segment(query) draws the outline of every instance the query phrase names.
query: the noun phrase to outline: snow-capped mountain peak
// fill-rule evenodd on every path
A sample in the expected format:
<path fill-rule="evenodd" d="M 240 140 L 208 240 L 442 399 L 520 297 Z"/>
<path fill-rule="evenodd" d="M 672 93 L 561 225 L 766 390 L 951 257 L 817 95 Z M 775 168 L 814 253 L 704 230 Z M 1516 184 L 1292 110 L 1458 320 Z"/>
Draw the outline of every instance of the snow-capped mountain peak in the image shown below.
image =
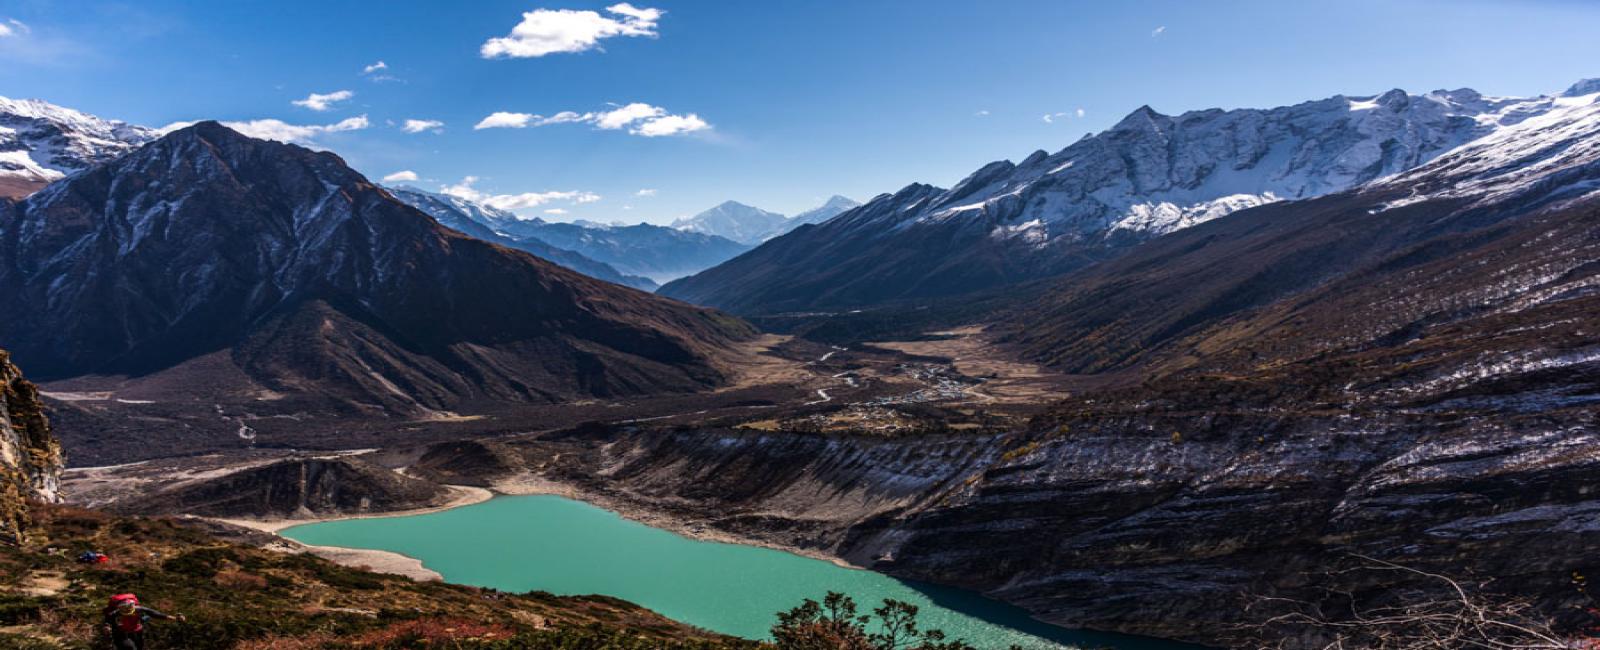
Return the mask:
<path fill-rule="evenodd" d="M 795 215 L 789 218 L 787 225 L 790 229 L 806 224 L 820 223 L 828 220 L 841 213 L 861 205 L 860 203 L 850 198 L 838 195 L 833 195 L 822 205 Z"/>
<path fill-rule="evenodd" d="M 1138 108 L 1103 133 L 1085 138 L 1052 155 L 1035 152 L 1018 165 L 1002 160 L 984 166 L 920 209 L 917 218 L 897 221 L 896 229 L 960 221 L 986 229 L 996 238 L 1023 237 L 1029 244 L 1043 247 L 1056 240 L 1079 241 L 1125 232 L 1141 237 L 1163 234 L 1249 207 L 1278 200 L 1307 198 L 1350 188 L 1415 167 L 1490 132 L 1549 110 L 1550 98 L 1521 99 L 1485 96 L 1471 89 L 1441 90 L 1415 96 L 1398 89 L 1367 96 L 1339 96 L 1271 109 L 1199 110 L 1168 117 L 1147 105 Z M 1587 88 L 1582 82 L 1572 92 Z"/>
<path fill-rule="evenodd" d="M 743 244 L 756 244 L 783 230 L 786 216 L 730 200 L 693 216 L 679 219 L 673 222 L 672 227 L 680 230 L 720 236 Z"/>
<path fill-rule="evenodd" d="M 1582 198 L 1600 192 L 1600 162 L 1600 80 L 1586 80 L 1559 96 L 1538 98 L 1515 108 L 1495 130 L 1446 154 L 1429 163 L 1374 183 L 1375 188 L 1403 188 L 1410 192 L 1409 197 L 1384 205 L 1385 210 L 1426 200 L 1452 198 L 1471 200 L 1472 205 L 1516 199 L 1523 205 Z"/>
<path fill-rule="evenodd" d="M 154 130 L 113 120 L 108 120 L 36 99 L 14 100 L 0 96 L 0 196 L 19 198 L 31 194 L 50 182 L 94 164 L 109 161 L 155 138 L 157 134 Z"/>
<path fill-rule="evenodd" d="M 1600 93 L 1600 78 L 1589 78 L 1578 81 L 1570 87 L 1563 93 L 1562 97 L 1578 97 L 1593 94 Z"/>

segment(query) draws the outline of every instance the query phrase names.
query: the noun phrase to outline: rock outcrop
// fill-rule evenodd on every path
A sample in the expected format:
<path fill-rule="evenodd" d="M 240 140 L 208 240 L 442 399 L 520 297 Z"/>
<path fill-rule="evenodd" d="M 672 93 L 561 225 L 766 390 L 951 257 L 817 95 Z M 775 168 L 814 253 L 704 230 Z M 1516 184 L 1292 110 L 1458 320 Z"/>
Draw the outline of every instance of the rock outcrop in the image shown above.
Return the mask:
<path fill-rule="evenodd" d="M 0 542 L 18 542 L 25 536 L 28 525 L 28 501 L 58 502 L 61 498 L 59 480 L 64 463 L 61 448 L 53 435 L 36 387 L 23 377 L 19 369 L 11 363 L 8 352 L 0 350 Z"/>

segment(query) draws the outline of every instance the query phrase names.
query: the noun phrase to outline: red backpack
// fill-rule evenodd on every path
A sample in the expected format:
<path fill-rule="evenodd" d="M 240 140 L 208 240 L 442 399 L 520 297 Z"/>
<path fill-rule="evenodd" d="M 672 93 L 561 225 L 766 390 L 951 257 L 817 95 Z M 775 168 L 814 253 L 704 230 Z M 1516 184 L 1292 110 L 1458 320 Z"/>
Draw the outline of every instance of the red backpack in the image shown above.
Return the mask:
<path fill-rule="evenodd" d="M 142 615 L 137 612 L 131 615 L 116 614 L 116 625 L 119 630 L 126 633 L 132 633 L 142 631 Z M 131 604 L 136 607 L 139 603 L 137 595 L 129 593 L 111 595 L 107 607 L 108 614 L 115 614 L 122 605 Z"/>

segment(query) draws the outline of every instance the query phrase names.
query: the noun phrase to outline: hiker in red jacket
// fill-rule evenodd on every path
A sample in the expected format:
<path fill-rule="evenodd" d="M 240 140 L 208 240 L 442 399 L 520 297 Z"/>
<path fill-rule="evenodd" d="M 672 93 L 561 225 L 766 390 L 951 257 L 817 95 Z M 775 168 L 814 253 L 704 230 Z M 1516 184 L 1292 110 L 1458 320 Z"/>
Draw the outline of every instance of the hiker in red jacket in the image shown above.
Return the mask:
<path fill-rule="evenodd" d="M 165 614 L 154 609 L 141 606 L 135 594 L 119 594 L 112 597 L 104 613 L 104 622 L 112 636 L 113 646 L 116 650 L 144 650 L 145 646 L 143 634 L 145 622 L 152 619 L 186 621 L 185 617 L 181 614 L 173 616 Z"/>

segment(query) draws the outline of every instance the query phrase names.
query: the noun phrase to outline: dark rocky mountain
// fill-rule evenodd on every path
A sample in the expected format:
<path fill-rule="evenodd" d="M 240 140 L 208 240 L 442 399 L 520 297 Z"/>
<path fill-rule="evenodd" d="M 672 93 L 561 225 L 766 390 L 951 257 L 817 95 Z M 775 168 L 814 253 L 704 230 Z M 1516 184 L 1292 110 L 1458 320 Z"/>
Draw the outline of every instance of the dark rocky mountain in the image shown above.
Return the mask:
<path fill-rule="evenodd" d="M 110 163 L 75 174 L 18 203 L 0 203 L 0 304 L 19 306 L 0 325 L 0 337 L 41 380 L 94 375 L 162 375 L 177 383 L 198 363 L 213 372 L 245 379 L 264 395 L 310 396 L 366 412 L 430 412 L 477 400 L 521 402 L 698 390 L 723 381 L 717 358 L 726 345 L 751 331 L 738 320 L 590 278 L 527 254 L 468 237 L 442 226 L 351 170 L 336 155 L 246 137 L 208 121 L 177 131 Z M 196 389 L 218 384 L 218 376 L 195 374 Z"/>
<path fill-rule="evenodd" d="M 1169 117 L 1144 106 L 1105 132 L 1086 137 L 1052 155 L 1039 150 L 1019 163 L 1004 161 L 988 164 L 948 190 L 917 184 L 883 196 L 816 227 L 796 229 L 722 265 L 662 287 L 661 294 L 750 315 L 803 311 L 836 311 L 898 300 L 918 300 L 957 295 L 1068 272 L 1120 255 L 1142 241 L 1199 224 L 1243 208 L 1337 192 L 1413 168 L 1453 148 L 1547 112 L 1582 88 L 1581 84 L 1565 96 L 1528 99 L 1489 98 L 1467 89 L 1412 96 L 1397 90 L 1370 97 L 1337 97 L 1274 109 L 1204 110 Z"/>
<path fill-rule="evenodd" d="M 64 463 L 61 447 L 53 435 L 36 387 L 22 376 L 21 371 L 11 363 L 9 353 L 0 349 L 0 544 L 18 542 L 26 535 L 29 525 L 29 501 L 56 502 L 60 500 L 60 476 Z"/>
<path fill-rule="evenodd" d="M 659 286 L 649 279 L 641 276 L 623 274 L 610 265 L 589 258 L 577 252 L 555 247 L 533 238 L 518 239 L 502 235 L 487 225 L 488 219 L 482 216 L 495 210 L 458 197 L 429 192 L 411 187 L 402 186 L 387 188 L 396 198 L 426 213 L 443 225 L 478 239 L 525 251 L 544 259 L 595 278 L 646 291 L 653 291 Z"/>

